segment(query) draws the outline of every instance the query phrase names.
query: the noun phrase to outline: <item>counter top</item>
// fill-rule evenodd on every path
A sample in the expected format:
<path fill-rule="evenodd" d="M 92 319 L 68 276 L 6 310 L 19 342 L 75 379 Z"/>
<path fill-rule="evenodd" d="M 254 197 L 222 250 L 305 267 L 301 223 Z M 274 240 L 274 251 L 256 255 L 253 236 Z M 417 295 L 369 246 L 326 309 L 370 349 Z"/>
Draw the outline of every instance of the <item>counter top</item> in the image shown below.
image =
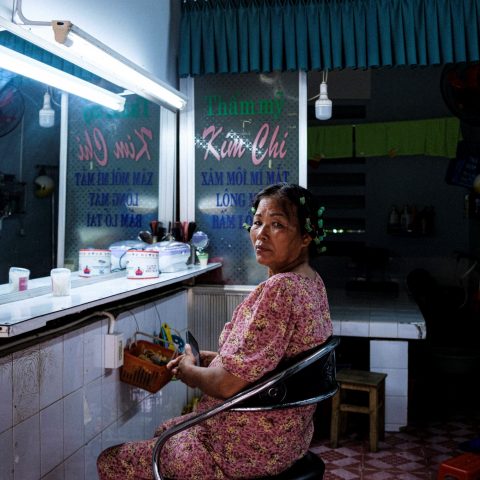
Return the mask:
<path fill-rule="evenodd" d="M 404 291 L 400 291 L 398 296 L 383 294 L 356 292 L 347 292 L 342 289 L 327 289 L 332 321 L 333 321 L 335 335 L 377 338 L 404 339 L 426 339 L 426 324 L 422 314 L 416 302 Z"/>
<path fill-rule="evenodd" d="M 90 308 L 102 305 L 138 294 L 188 280 L 206 272 L 220 267 L 222 263 L 210 263 L 206 266 L 193 266 L 181 271 L 170 273 L 162 273 L 158 278 L 150 279 L 127 279 L 125 270 L 106 275 L 87 278 L 80 277 L 77 272 L 72 272 L 72 286 L 70 296 L 54 297 L 51 292 L 50 276 L 29 281 L 29 287 L 26 291 L 10 293 L 8 284 L 0 285 L 0 337 L 10 337 L 35 330 L 45 326 L 50 321 L 65 316 L 78 313 Z"/>

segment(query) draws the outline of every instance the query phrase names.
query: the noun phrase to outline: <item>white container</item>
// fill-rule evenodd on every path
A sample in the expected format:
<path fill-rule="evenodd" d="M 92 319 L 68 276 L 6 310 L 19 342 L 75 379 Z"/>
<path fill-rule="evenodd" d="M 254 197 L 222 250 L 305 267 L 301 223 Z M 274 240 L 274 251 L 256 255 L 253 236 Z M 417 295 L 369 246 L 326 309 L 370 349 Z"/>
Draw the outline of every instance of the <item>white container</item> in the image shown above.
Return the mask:
<path fill-rule="evenodd" d="M 111 271 L 113 272 L 118 270 L 122 270 L 126 268 L 126 252 L 131 249 L 138 250 L 143 250 L 148 244 L 144 242 L 136 240 L 124 240 L 113 243 L 108 247 L 111 252 Z"/>
<path fill-rule="evenodd" d="M 21 291 L 27 290 L 28 286 L 29 274 L 30 276 L 30 270 L 25 268 L 19 267 L 11 267 L 9 270 L 9 281 L 10 287 L 12 292 Z"/>
<path fill-rule="evenodd" d="M 132 279 L 146 279 L 157 278 L 159 277 L 158 258 L 158 251 L 135 250 L 131 249 L 126 252 L 126 262 L 127 278 Z"/>
<path fill-rule="evenodd" d="M 181 242 L 173 241 L 162 241 L 147 247 L 147 250 L 152 251 L 158 251 L 158 265 L 161 273 L 170 273 L 188 269 L 187 260 L 189 259 L 191 250 L 189 245 Z"/>
<path fill-rule="evenodd" d="M 56 268 L 51 270 L 50 275 L 51 276 L 52 292 L 53 296 L 66 296 L 70 295 L 71 281 L 71 270 L 64 268 Z"/>
<path fill-rule="evenodd" d="M 109 274 L 111 271 L 111 251 L 107 249 L 81 249 L 79 252 L 79 276 L 88 277 Z"/>

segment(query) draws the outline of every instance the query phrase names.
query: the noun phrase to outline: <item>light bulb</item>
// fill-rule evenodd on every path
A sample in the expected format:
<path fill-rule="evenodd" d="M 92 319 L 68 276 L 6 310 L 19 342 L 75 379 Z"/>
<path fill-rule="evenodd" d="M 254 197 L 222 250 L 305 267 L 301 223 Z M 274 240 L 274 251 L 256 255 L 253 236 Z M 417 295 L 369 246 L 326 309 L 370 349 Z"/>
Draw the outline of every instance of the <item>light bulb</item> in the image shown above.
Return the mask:
<path fill-rule="evenodd" d="M 315 103 L 315 115 L 318 120 L 327 120 L 331 118 L 332 114 L 332 101 L 328 97 L 327 86 L 326 82 L 322 82 L 320 86 L 320 94 L 318 98 Z"/>
<path fill-rule="evenodd" d="M 44 101 L 43 108 L 39 112 L 39 125 L 45 128 L 49 128 L 53 126 L 55 121 L 55 112 L 51 106 L 50 101 L 50 95 L 47 91 L 44 96 Z"/>

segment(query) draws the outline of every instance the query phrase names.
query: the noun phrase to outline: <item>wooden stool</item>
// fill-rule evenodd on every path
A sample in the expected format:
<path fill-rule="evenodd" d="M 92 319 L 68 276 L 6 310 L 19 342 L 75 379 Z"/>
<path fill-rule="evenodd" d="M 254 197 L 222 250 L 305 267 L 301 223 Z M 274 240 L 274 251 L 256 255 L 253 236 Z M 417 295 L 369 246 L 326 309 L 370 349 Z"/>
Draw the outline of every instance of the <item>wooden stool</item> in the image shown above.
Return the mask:
<path fill-rule="evenodd" d="M 452 477 L 458 480 L 476 480 L 480 479 L 480 454 L 466 453 L 449 459 L 445 461 L 440 465 L 437 480 L 442 480 L 448 477 Z"/>
<path fill-rule="evenodd" d="M 386 374 L 373 372 L 346 369 L 337 372 L 336 378 L 339 385 L 339 389 L 333 398 L 332 405 L 331 430 L 331 445 L 335 449 L 338 445 L 339 430 L 345 430 L 346 412 L 352 412 L 365 414 L 369 415 L 369 446 L 371 452 L 376 452 L 378 448 L 378 439 L 384 437 L 385 407 L 385 382 Z M 369 406 L 364 406 L 349 404 L 344 402 L 345 394 L 347 390 L 368 392 L 369 396 Z"/>

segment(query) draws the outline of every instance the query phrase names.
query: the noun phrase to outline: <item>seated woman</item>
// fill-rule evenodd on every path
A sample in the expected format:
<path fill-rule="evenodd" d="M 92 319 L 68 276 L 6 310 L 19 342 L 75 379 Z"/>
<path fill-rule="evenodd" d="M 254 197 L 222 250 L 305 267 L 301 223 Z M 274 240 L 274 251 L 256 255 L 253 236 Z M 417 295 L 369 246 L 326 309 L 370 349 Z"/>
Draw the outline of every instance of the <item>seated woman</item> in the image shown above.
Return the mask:
<path fill-rule="evenodd" d="M 314 196 L 304 188 L 291 184 L 278 184 L 266 188 L 256 195 L 252 210 L 254 214 L 253 223 L 249 231 L 257 262 L 268 268 L 269 278 L 258 286 L 236 309 L 230 322 L 226 324 L 220 336 L 218 353 L 201 351 L 201 366 L 197 366 L 188 344 L 184 354 L 171 361 L 168 366 L 176 377 L 191 387 L 199 387 L 204 394 L 197 407 L 199 411 L 204 411 L 235 394 L 277 367 L 282 359 L 295 356 L 325 342 L 332 334 L 332 326 L 324 284 L 317 272 L 309 265 L 309 260 L 316 254 L 323 236 L 322 208 Z M 313 417 L 315 405 L 279 410 L 252 412 L 224 412 L 170 438 L 161 451 L 160 471 L 166 478 L 178 480 L 196 479 L 205 480 L 249 479 L 281 473 L 307 452 L 313 435 Z M 99 457 L 97 464 L 100 479 L 153 479 L 151 463 L 155 438 L 144 441 L 127 443 L 107 449 Z M 155 434 L 157 435 L 185 417 L 166 421 Z"/>

